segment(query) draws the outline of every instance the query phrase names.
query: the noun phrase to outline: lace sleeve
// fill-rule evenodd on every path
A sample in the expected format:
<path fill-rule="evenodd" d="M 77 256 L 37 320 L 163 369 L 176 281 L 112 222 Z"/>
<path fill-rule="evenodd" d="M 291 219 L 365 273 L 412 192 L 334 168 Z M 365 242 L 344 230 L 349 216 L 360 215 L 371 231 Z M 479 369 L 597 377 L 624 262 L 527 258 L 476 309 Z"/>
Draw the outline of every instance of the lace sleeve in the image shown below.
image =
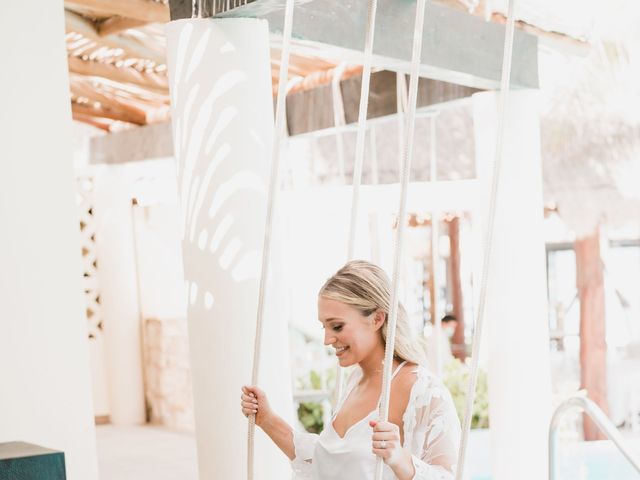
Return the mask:
<path fill-rule="evenodd" d="M 319 435 L 310 433 L 302 433 L 294 431 L 293 438 L 296 457 L 292 461 L 292 467 L 295 480 L 304 480 L 311 479 L 312 471 L 312 459 L 315 446 Z"/>
<path fill-rule="evenodd" d="M 413 388 L 404 418 L 405 446 L 411 449 L 412 457 L 416 472 L 413 480 L 452 480 L 455 476 L 461 428 L 454 404 L 449 392 L 439 379 L 420 366 L 417 371 L 418 378 Z"/>

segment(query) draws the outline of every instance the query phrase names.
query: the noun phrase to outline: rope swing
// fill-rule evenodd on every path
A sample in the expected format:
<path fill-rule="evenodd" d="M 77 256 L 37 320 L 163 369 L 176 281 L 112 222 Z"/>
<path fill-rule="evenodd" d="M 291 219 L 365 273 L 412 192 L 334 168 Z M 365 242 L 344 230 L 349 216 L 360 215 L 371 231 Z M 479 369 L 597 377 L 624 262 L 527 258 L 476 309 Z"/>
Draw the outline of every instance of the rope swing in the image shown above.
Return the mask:
<path fill-rule="evenodd" d="M 383 369 L 383 388 L 379 410 L 379 419 L 384 422 L 388 421 L 388 415 L 396 330 L 398 307 L 398 299 L 401 258 L 405 225 L 407 191 L 409 183 L 413 150 L 418 85 L 426 4 L 426 0 L 417 0 L 411 67 L 405 140 L 404 145 L 404 160 L 402 164 L 400 203 L 398 214 L 392 286 L 392 292 L 385 347 L 385 353 Z M 375 480 L 382 480 L 383 468 L 383 461 L 382 457 L 376 457 L 376 463 Z"/>
<path fill-rule="evenodd" d="M 464 421 L 457 465 L 456 480 L 461 480 L 463 476 L 466 451 L 470 429 L 478 375 L 478 369 L 480 350 L 485 313 L 487 290 L 487 282 L 492 252 L 492 245 L 495 220 L 495 213 L 501 168 L 504 152 L 504 143 L 505 117 L 509 99 L 511 70 L 515 25 L 515 17 L 514 12 L 516 0 L 509 0 L 501 77 L 501 82 L 497 120 L 498 118 L 495 158 L 492 173 L 491 191 L 489 200 L 488 219 L 485 232 L 484 251 L 481 275 L 478 314 L 475 324 L 472 346 L 472 365 L 468 387 Z"/>
<path fill-rule="evenodd" d="M 388 319 L 383 370 L 383 379 L 379 415 L 380 421 L 388 422 L 388 416 L 398 308 L 400 268 L 405 228 L 407 193 L 413 155 L 417 98 L 426 5 L 426 0 L 417 0 L 408 98 L 402 110 L 406 113 L 403 135 L 400 194 L 392 280 L 392 293 Z M 460 480 L 463 475 L 465 456 L 478 373 L 478 361 L 487 291 L 487 282 L 495 217 L 495 209 L 503 151 L 504 121 L 509 91 L 514 31 L 514 10 L 515 0 L 509 0 L 498 115 L 498 132 L 484 249 L 479 305 L 473 340 L 472 363 L 456 478 Z M 286 2 L 276 110 L 270 178 L 268 191 L 266 221 L 264 237 L 251 384 L 256 385 L 258 380 L 266 290 L 270 265 L 271 240 L 278 187 L 280 159 L 280 141 L 285 123 L 286 93 L 294 7 L 294 0 Z M 352 187 L 352 197 L 347 255 L 347 260 L 352 260 L 354 255 L 356 230 L 364 155 L 366 128 L 377 4 L 377 0 L 369 0 L 366 36 Z M 255 415 L 250 415 L 248 429 L 247 479 L 254 480 L 254 453 Z M 336 379 L 336 399 L 342 396 L 342 370 L 338 365 Z M 382 480 L 383 460 L 377 456 L 376 461 L 375 480 Z M 405 85 L 398 85 L 398 92 L 403 93 L 402 89 Z M 397 80 L 404 82 L 404 75 Z"/>
<path fill-rule="evenodd" d="M 352 187 L 352 198 L 347 251 L 347 262 L 354 258 L 356 230 L 359 207 L 360 190 L 364 157 L 365 140 L 371 72 L 372 68 L 372 57 L 377 9 L 377 0 L 370 0 L 369 3 L 362 78 L 360 98 L 357 134 Z M 336 384 L 334 396 L 334 404 L 337 404 L 342 395 L 343 385 L 343 370 L 338 364 L 336 368 Z"/>
<path fill-rule="evenodd" d="M 261 272 L 258 302 L 251 385 L 256 385 L 258 380 L 261 348 L 261 341 L 265 308 L 265 297 L 270 265 L 270 255 L 275 206 L 278 189 L 280 158 L 280 141 L 285 123 L 286 92 L 289 64 L 290 48 L 294 8 L 294 0 L 287 0 L 286 3 L 281 56 L 280 63 L 278 89 L 274 130 L 270 179 L 268 190 L 266 220 L 263 247 Z M 247 475 L 248 480 L 253 480 L 254 474 L 255 415 L 250 415 L 248 427 L 248 442 Z"/>

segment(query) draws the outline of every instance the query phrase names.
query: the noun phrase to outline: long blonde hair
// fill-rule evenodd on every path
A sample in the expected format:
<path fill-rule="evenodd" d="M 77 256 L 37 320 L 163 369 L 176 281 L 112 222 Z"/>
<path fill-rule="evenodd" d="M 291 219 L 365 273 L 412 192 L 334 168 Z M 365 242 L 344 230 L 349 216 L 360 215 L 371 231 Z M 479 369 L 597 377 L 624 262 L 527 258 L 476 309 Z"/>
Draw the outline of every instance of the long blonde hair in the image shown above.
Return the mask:
<path fill-rule="evenodd" d="M 382 310 L 385 314 L 385 320 L 381 330 L 383 340 L 386 342 L 388 320 L 391 300 L 391 286 L 388 276 L 378 265 L 362 260 L 355 260 L 349 262 L 328 279 L 320 290 L 319 296 L 341 302 L 357 309 L 363 316 L 368 316 L 378 310 Z M 424 364 L 425 358 L 424 342 L 412 330 L 407 313 L 403 306 L 399 303 L 398 308 L 394 354 L 399 359 L 418 364 Z"/>

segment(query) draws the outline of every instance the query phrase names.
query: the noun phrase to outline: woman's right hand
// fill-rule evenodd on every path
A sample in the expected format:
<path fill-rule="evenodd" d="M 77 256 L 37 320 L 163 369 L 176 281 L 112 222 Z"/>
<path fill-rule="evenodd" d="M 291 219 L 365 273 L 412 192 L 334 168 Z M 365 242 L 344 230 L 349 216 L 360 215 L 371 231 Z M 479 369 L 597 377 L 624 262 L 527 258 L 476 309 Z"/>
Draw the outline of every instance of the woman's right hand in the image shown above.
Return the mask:
<path fill-rule="evenodd" d="M 262 427 L 267 419 L 273 414 L 266 395 L 262 390 L 255 386 L 242 386 L 241 405 L 242 413 L 247 417 L 252 414 L 255 414 L 255 422 L 257 426 Z"/>

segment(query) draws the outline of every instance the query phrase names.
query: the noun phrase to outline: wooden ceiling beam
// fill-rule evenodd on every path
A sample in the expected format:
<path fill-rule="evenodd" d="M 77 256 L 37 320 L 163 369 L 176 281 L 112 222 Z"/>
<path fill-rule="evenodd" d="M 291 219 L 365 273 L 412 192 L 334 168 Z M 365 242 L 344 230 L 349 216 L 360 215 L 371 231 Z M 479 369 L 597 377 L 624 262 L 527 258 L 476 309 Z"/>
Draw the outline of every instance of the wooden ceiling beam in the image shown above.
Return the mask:
<path fill-rule="evenodd" d="M 83 80 L 79 80 L 78 77 L 72 77 L 70 83 L 72 98 L 77 103 L 84 104 L 78 101 L 80 97 L 84 97 L 88 101 L 87 105 L 92 108 L 110 112 L 119 117 L 117 119 L 131 123 L 142 125 L 165 122 L 169 120 L 169 107 L 166 105 L 151 105 L 141 102 L 134 98 L 128 98 L 122 95 L 118 91 L 100 90 L 90 83 Z M 97 114 L 93 116 L 105 116 Z M 96 103 L 101 104 L 96 107 Z"/>
<path fill-rule="evenodd" d="M 65 4 L 71 7 L 77 7 L 90 10 L 105 16 L 119 16 L 151 23 L 165 23 L 170 21 L 170 16 L 169 7 L 161 2 L 150 0 L 65 0 Z"/>
<path fill-rule="evenodd" d="M 116 82 L 132 84 L 149 89 L 158 93 L 169 94 L 168 78 L 164 75 L 148 73 L 142 73 L 131 67 L 117 67 L 114 65 L 88 60 L 86 61 L 76 57 L 68 56 L 69 67 L 69 71 L 74 74 L 86 76 L 102 77 Z"/>
<path fill-rule="evenodd" d="M 72 116 L 73 120 L 81 122 L 92 126 L 106 132 L 110 132 L 110 128 L 111 122 L 108 120 L 94 117 L 83 114 L 76 111 L 72 111 Z"/>
<path fill-rule="evenodd" d="M 106 118 L 121 121 L 138 125 L 146 125 L 146 116 L 144 119 L 139 115 L 133 114 L 126 110 L 103 105 L 99 106 L 95 106 L 85 103 L 80 103 L 76 101 L 72 101 L 72 111 L 74 115 L 80 115 L 86 117 L 91 117 Z"/>
<path fill-rule="evenodd" d="M 581 55 L 586 55 L 590 48 L 589 42 L 582 40 L 560 32 L 548 31 L 534 25 L 521 20 L 515 22 L 515 28 L 537 37 L 546 43 L 561 50 L 568 49 L 573 53 Z M 491 11 L 491 4 L 487 4 L 487 0 L 480 0 L 479 4 L 473 9 L 469 9 L 461 0 L 434 0 L 435 3 L 462 11 L 480 17 L 497 24 L 506 25 L 507 19 L 503 13 L 495 12 Z"/>
<path fill-rule="evenodd" d="M 152 61 L 159 65 L 166 64 L 166 59 L 165 55 L 145 46 L 141 42 L 134 41 L 121 34 L 114 34 L 107 36 L 101 36 L 95 23 L 79 14 L 65 9 L 65 25 L 67 33 L 77 33 L 88 39 L 94 41 L 100 46 L 122 49 L 127 57 L 145 59 Z"/>
<path fill-rule="evenodd" d="M 119 16 L 114 16 L 101 21 L 97 25 L 97 34 L 101 37 L 103 37 L 116 34 L 129 29 L 143 26 L 149 23 L 148 22 Z"/>

